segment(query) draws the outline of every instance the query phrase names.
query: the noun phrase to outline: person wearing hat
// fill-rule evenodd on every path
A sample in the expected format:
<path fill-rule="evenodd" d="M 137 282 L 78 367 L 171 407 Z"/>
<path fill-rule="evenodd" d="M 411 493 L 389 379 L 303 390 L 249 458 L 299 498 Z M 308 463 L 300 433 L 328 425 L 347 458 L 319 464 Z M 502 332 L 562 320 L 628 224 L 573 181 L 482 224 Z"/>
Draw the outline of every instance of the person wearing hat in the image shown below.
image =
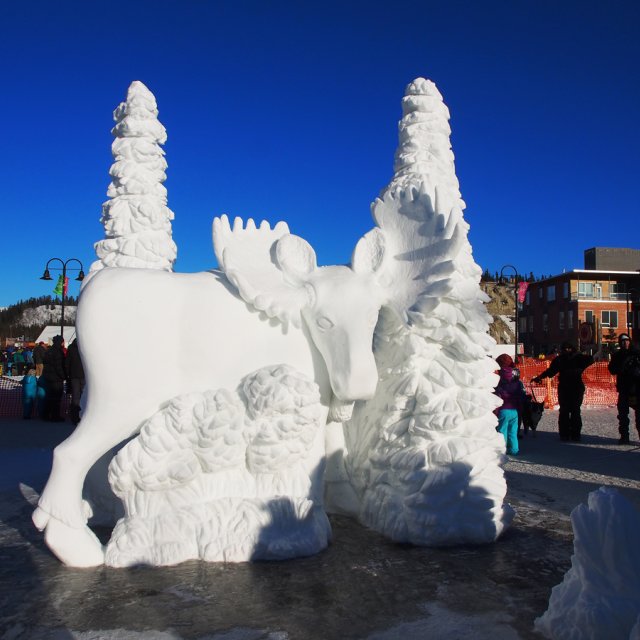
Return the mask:
<path fill-rule="evenodd" d="M 531 378 L 533 382 L 538 383 L 545 378 L 551 378 L 558 374 L 558 391 L 559 413 L 558 423 L 560 439 L 564 441 L 580 441 L 582 428 L 581 409 L 585 391 L 585 387 L 582 377 L 583 371 L 594 362 L 594 357 L 589 355 L 577 352 L 576 348 L 571 342 L 563 342 L 561 346 L 561 353 L 551 363 L 548 369 L 538 376 Z"/>
<path fill-rule="evenodd" d="M 640 372 L 640 351 L 632 346 L 630 336 L 624 332 L 618 337 L 619 349 L 613 355 L 608 367 L 610 373 L 616 376 L 616 388 L 618 392 L 618 400 L 617 404 L 620 438 L 618 444 L 630 444 L 629 427 L 630 423 L 629 414 L 630 407 L 634 408 L 636 428 L 640 438 L 640 417 L 636 402 Z"/>
<path fill-rule="evenodd" d="M 497 429 L 503 436 L 505 440 L 507 455 L 518 455 L 519 449 L 517 434 L 518 430 L 519 415 L 525 398 L 525 394 L 518 370 L 515 365 L 511 356 L 503 353 L 496 358 L 496 362 L 500 366 L 499 375 L 499 382 L 495 390 L 495 394 L 502 399 L 502 403 L 497 412 L 499 422 Z"/>
<path fill-rule="evenodd" d="M 60 422 L 65 419 L 61 417 L 60 410 L 61 401 L 64 389 L 64 384 L 66 377 L 64 343 L 62 336 L 56 335 L 52 340 L 52 345 L 47 351 L 44 361 L 44 366 L 41 378 L 45 391 L 43 420 L 55 422 Z"/>

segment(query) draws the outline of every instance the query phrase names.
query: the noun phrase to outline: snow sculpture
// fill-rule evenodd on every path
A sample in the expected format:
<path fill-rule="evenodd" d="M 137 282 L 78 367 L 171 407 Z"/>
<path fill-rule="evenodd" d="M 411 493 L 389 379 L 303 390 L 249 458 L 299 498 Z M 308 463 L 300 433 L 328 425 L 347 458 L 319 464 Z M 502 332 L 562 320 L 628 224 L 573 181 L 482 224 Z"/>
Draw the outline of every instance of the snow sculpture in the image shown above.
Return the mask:
<path fill-rule="evenodd" d="M 495 431 L 495 363 L 488 357 L 493 340 L 487 335 L 490 319 L 482 303 L 488 299 L 479 287 L 481 271 L 473 260 L 462 210 L 465 205 L 460 196 L 450 143 L 449 113 L 435 84 L 420 78 L 407 86 L 399 128 L 400 144 L 396 154 L 395 177 L 372 206 L 373 215 L 386 246 L 385 255 L 393 256 L 392 266 L 382 265 L 388 288 L 402 293 L 389 303 L 395 314 L 384 311 L 375 333 L 375 354 L 380 378 L 375 398 L 357 405 L 352 419 L 344 425 L 347 455 L 344 461 L 359 499 L 357 514 L 363 523 L 397 541 L 428 545 L 489 542 L 495 540 L 513 518 L 513 510 L 503 503 L 507 487 L 501 467 L 505 443 Z"/>
<path fill-rule="evenodd" d="M 182 275 L 158 269 L 103 268 L 84 286 L 78 306 L 77 327 L 87 381 L 87 403 L 80 426 L 55 450 L 52 472 L 32 518 L 52 550 L 66 565 L 91 566 L 105 562 L 105 551 L 86 524 L 91 506 L 82 500 L 83 479 L 96 460 L 144 427 L 141 435 L 124 448 L 111 467 L 111 480 L 127 511 L 106 550 L 106 562 L 120 566 L 141 561 L 167 565 L 187 558 L 228 559 L 295 556 L 323 548 L 329 534 L 322 508 L 325 450 L 332 451 L 330 506 L 358 514 L 364 522 L 396 540 L 433 544 L 494 541 L 512 517 L 511 509 L 503 504 L 506 487 L 501 467 L 505 442 L 495 431 L 494 363 L 488 356 L 492 341 L 486 334 L 489 321 L 479 286 L 480 270 L 472 259 L 449 143 L 448 113 L 434 84 L 418 78 L 406 92 L 395 178 L 372 207 L 376 226 L 357 242 L 350 266 L 317 267 L 314 249 L 280 222 L 274 226 L 236 219 L 232 227 L 226 216 L 214 219 L 214 248 L 221 271 Z M 269 375 L 284 372 L 265 397 L 247 392 L 247 381 Z M 308 401 L 311 381 L 317 386 L 318 400 Z"/>
<path fill-rule="evenodd" d="M 118 522 L 106 551 L 106 563 L 113 566 L 139 564 L 166 565 L 192 559 L 237 561 L 254 559 L 279 559 L 316 553 L 327 546 L 330 535 L 330 526 L 322 506 L 313 500 L 310 475 L 323 463 L 320 449 L 310 458 L 314 442 L 322 429 L 323 410 L 317 385 L 288 366 L 265 367 L 244 379 L 235 393 L 223 390 L 179 396 L 145 423 L 138 438 L 128 443 L 113 460 L 110 467 L 110 483 L 124 503 L 127 516 Z"/>
<path fill-rule="evenodd" d="M 185 394 L 236 388 L 247 373 L 277 364 L 289 366 L 319 385 L 323 425 L 331 408 L 339 412 L 355 400 L 373 396 L 378 378 L 371 346 L 382 295 L 376 284 L 375 272 L 380 264 L 379 256 L 369 237 L 360 240 L 353 254 L 353 268 L 342 266 L 317 268 L 314 250 L 302 239 L 289 234 L 284 222 L 275 226 L 235 223 L 232 229 L 226 217 L 215 221 L 215 249 L 226 272 L 183 274 L 147 269 L 106 268 L 98 272 L 82 291 L 78 307 L 77 326 L 87 382 L 87 401 L 81 422 L 72 435 L 55 449 L 52 471 L 33 517 L 37 527 L 45 530 L 45 541 L 62 561 L 72 566 L 90 566 L 104 563 L 104 549 L 85 523 L 91 511 L 82 500 L 82 485 L 88 470 L 100 456 L 139 430 L 142 423 L 172 399 Z M 322 464 L 311 472 L 311 494 L 315 503 L 322 504 Z M 322 460 L 324 450 L 324 433 L 322 428 L 315 437 L 309 460 Z M 229 485 L 230 497 L 243 496 L 241 487 L 236 496 Z"/>
<path fill-rule="evenodd" d="M 166 143 L 166 132 L 164 126 L 157 120 L 158 111 L 155 97 L 142 82 L 133 81 L 128 89 L 126 101 L 120 104 L 114 112 L 114 119 L 117 123 L 111 132 L 115 137 L 112 147 L 114 162 L 110 169 L 112 180 L 107 192 L 110 199 L 103 204 L 101 221 L 104 225 L 106 238 L 96 243 L 95 248 L 98 259 L 92 264 L 89 275 L 105 267 L 129 267 L 171 270 L 177 254 L 176 246 L 172 239 L 171 221 L 175 216 L 167 206 L 167 192 L 162 183 L 166 180 L 167 163 L 160 145 Z"/>
<path fill-rule="evenodd" d="M 629 501 L 612 488 L 602 487 L 588 495 L 588 504 L 576 507 L 571 514 L 574 537 L 574 553 L 571 560 L 571 567 L 565 575 L 562 583 L 553 588 L 547 610 L 535 623 L 536 630 L 551 639 L 598 640 L 605 637 L 614 640 L 627 640 L 640 637 L 640 551 L 636 542 L 640 525 L 640 514 Z"/>

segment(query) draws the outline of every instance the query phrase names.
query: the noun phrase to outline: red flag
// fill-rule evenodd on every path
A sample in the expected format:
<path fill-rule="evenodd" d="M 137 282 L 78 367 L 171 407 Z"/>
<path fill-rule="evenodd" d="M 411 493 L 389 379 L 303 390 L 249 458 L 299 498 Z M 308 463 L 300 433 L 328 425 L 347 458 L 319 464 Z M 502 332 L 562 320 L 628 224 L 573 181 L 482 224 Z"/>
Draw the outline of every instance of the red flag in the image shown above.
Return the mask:
<path fill-rule="evenodd" d="M 69 278 L 66 275 L 64 279 L 63 291 L 63 295 L 66 297 L 68 293 Z"/>
<path fill-rule="evenodd" d="M 518 302 L 523 303 L 524 303 L 526 294 L 528 287 L 529 283 L 524 281 L 520 281 L 518 285 Z"/>

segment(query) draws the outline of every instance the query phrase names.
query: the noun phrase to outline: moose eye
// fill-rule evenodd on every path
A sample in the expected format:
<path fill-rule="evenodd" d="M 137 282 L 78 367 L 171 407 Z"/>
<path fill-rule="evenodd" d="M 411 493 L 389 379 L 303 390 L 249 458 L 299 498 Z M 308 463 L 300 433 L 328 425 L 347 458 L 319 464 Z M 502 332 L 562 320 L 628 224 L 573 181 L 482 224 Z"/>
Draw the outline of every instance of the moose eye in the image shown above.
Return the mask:
<path fill-rule="evenodd" d="M 325 316 L 323 316 L 316 319 L 316 323 L 319 329 L 324 330 L 328 330 L 332 328 L 333 328 L 334 324 L 330 319 Z"/>

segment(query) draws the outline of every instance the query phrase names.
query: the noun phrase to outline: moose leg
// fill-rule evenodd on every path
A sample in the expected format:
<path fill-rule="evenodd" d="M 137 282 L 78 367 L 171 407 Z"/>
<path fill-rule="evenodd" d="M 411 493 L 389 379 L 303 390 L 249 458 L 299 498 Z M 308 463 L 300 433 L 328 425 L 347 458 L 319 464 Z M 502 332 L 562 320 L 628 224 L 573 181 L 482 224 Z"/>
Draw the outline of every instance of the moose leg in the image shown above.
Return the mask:
<path fill-rule="evenodd" d="M 113 430 L 114 423 L 131 425 L 131 421 L 116 420 L 105 411 L 100 418 L 88 411 L 74 433 L 54 449 L 52 471 L 32 518 L 37 528 L 45 531 L 45 541 L 56 556 L 64 563 L 71 566 L 83 567 L 101 565 L 104 560 L 104 551 L 100 542 L 86 524 L 89 513 L 88 505 L 82 501 L 82 491 L 85 475 L 98 458 L 129 435 L 132 430 Z"/>

